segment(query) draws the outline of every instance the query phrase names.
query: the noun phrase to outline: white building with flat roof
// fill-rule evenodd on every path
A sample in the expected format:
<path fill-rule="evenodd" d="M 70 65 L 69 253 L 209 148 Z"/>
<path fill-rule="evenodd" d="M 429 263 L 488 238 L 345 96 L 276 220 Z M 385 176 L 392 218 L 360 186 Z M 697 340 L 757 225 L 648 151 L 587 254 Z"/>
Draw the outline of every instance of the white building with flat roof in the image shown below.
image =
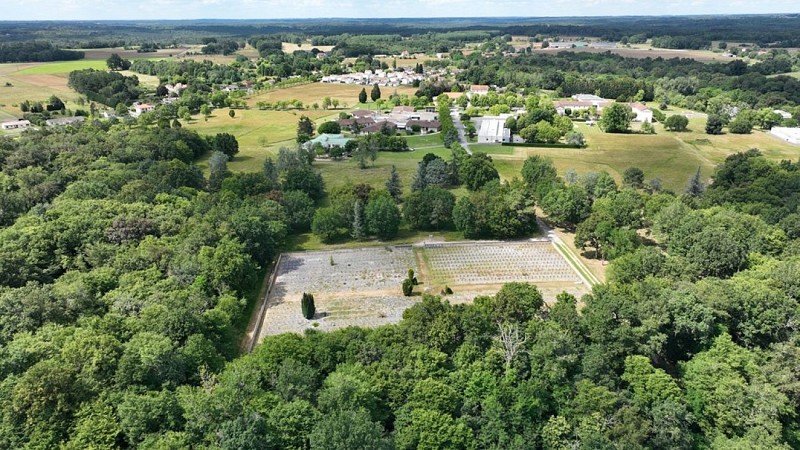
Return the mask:
<path fill-rule="evenodd" d="M 10 121 L 0 123 L 0 128 L 4 130 L 25 129 L 31 127 L 31 122 L 27 120 L 23 119 L 18 119 L 20 120 Z"/>
<path fill-rule="evenodd" d="M 510 130 L 504 126 L 508 117 L 496 116 L 486 116 L 481 119 L 479 132 L 478 133 L 478 143 L 483 144 L 497 143 L 510 142 L 511 138 Z"/>
<path fill-rule="evenodd" d="M 774 127 L 770 130 L 770 134 L 771 134 L 790 144 L 800 144 L 800 128 L 778 127 Z"/>

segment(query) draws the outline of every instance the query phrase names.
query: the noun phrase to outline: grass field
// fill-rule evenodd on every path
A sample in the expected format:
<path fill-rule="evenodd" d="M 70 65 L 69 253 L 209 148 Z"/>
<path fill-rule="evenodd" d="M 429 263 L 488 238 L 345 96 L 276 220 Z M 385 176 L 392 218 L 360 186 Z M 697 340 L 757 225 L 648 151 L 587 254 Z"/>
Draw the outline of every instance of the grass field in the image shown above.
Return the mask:
<path fill-rule="evenodd" d="M 704 177 L 710 177 L 715 166 L 723 161 L 728 155 L 754 148 L 760 149 L 768 158 L 778 161 L 784 159 L 797 160 L 800 155 L 800 147 L 785 143 L 760 130 L 747 135 L 728 134 L 713 136 L 704 133 L 705 118 L 692 118 L 690 122 L 690 131 L 679 133 L 665 131 L 660 124 L 656 124 L 657 135 L 623 134 L 607 134 L 595 127 L 580 125 L 575 127 L 586 135 L 587 148 L 579 149 L 514 147 L 513 154 L 495 153 L 495 149 L 488 146 L 501 177 L 508 179 L 519 176 L 522 162 L 529 156 L 536 154 L 552 158 L 561 175 L 568 169 L 575 169 L 579 174 L 591 171 L 609 171 L 619 182 L 626 167 L 637 166 L 645 172 L 645 179 L 660 178 L 665 188 L 681 191 L 699 166 Z M 480 150 L 481 146 L 474 146 L 472 150 Z M 505 152 L 509 147 L 499 147 Z"/>
<path fill-rule="evenodd" d="M 407 136 L 406 139 L 408 143 L 411 148 L 417 148 L 437 146 L 441 146 L 442 142 L 441 133 L 433 133 L 435 134 L 419 135 Z"/>
<path fill-rule="evenodd" d="M 365 86 L 357 85 L 313 83 L 282 89 L 276 89 L 252 96 L 248 100 L 248 105 L 254 107 L 260 101 L 275 102 L 281 100 L 291 100 L 296 99 L 301 101 L 305 104 L 312 104 L 316 102 L 321 105 L 322 101 L 326 96 L 340 101 L 342 108 L 346 108 L 349 106 L 354 106 L 358 104 L 358 95 Z M 383 98 L 387 98 L 395 92 L 401 94 L 407 94 L 412 95 L 416 92 L 416 88 L 410 87 L 385 87 L 381 89 Z"/>
<path fill-rule="evenodd" d="M 537 49 L 533 52 L 538 53 L 554 54 L 566 51 L 572 52 L 601 53 L 610 52 L 624 57 L 635 58 L 656 58 L 661 57 L 665 59 L 678 58 L 689 58 L 704 62 L 728 62 L 734 59 L 729 57 L 725 57 L 720 53 L 715 53 L 709 50 L 680 50 L 653 48 L 648 45 L 641 45 L 628 48 L 623 47 L 610 49 L 588 47 L 569 49 L 558 49 L 554 48 L 542 49 Z"/>

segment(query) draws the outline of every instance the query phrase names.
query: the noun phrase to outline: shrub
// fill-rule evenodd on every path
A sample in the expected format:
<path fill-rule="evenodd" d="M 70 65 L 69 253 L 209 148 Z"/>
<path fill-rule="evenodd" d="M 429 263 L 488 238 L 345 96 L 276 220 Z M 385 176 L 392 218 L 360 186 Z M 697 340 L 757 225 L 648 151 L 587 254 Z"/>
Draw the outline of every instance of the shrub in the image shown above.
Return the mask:
<path fill-rule="evenodd" d="M 403 295 L 408 297 L 412 295 L 414 285 L 412 280 L 408 278 L 404 279 L 402 283 L 402 287 Z"/>
<path fill-rule="evenodd" d="M 311 294 L 303 293 L 301 304 L 301 308 L 303 316 L 308 320 L 312 319 L 314 317 L 315 311 L 314 296 Z"/>
<path fill-rule="evenodd" d="M 678 114 L 669 116 L 664 122 L 664 125 L 667 130 L 672 131 L 686 131 L 689 123 L 689 119 L 686 116 Z"/>

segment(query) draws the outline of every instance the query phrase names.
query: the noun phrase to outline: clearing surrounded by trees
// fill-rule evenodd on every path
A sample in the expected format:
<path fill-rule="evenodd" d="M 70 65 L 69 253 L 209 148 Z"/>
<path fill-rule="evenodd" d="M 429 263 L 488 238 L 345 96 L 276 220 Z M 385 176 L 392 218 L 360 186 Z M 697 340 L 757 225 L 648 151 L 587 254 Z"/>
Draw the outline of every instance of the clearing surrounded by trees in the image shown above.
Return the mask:
<path fill-rule="evenodd" d="M 282 255 L 275 268 L 274 279 L 267 294 L 266 305 L 255 313 L 263 315 L 257 333 L 257 343 L 267 336 L 313 328 L 328 331 L 349 326 L 378 326 L 401 321 L 404 311 L 421 299 L 421 293 L 439 294 L 448 286 L 455 292 L 445 297 L 452 303 L 470 302 L 478 295 L 494 295 L 506 282 L 535 282 L 547 302 L 553 301 L 560 292 L 566 291 L 579 298 L 590 290 L 568 261 L 561 256 L 547 238 L 526 241 L 442 243 L 287 253 Z M 301 313 L 301 299 L 304 292 L 314 294 L 317 312 L 312 320 L 306 320 Z M 401 284 L 409 269 L 413 269 L 419 284 L 410 298 L 402 295 Z"/>

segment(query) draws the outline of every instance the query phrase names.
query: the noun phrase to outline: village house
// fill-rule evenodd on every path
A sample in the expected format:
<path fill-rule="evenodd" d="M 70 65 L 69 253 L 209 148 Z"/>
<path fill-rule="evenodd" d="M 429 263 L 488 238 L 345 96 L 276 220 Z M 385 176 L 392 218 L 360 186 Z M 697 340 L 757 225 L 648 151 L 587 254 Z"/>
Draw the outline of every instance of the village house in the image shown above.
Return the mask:
<path fill-rule="evenodd" d="M 773 111 L 773 112 L 780 115 L 782 118 L 783 119 L 790 119 L 792 118 L 792 114 L 786 111 L 778 109 L 777 109 Z"/>
<path fill-rule="evenodd" d="M 626 104 L 630 106 L 634 114 L 636 115 L 633 121 L 638 122 L 645 123 L 643 122 L 652 123 L 653 121 L 653 114 L 652 110 L 645 105 L 639 102 L 635 102 Z"/>
<path fill-rule="evenodd" d="M 441 123 L 437 120 L 409 120 L 406 124 L 406 129 L 410 129 L 413 130 L 417 127 L 419 127 L 419 133 L 424 134 L 439 132 L 441 129 Z"/>
<path fill-rule="evenodd" d="M 72 117 L 67 117 L 50 119 L 45 122 L 47 126 L 57 126 L 78 125 L 84 122 L 86 118 L 82 116 L 76 116 Z"/>
<path fill-rule="evenodd" d="M 22 119 L 0 123 L 0 127 L 2 130 L 6 130 L 25 129 L 30 127 L 31 125 L 30 121 Z"/>
<path fill-rule="evenodd" d="M 484 95 L 488 94 L 489 90 L 489 86 L 487 85 L 471 85 L 469 93 L 468 91 L 468 96 L 477 95 Z"/>
<path fill-rule="evenodd" d="M 138 117 L 144 113 L 151 112 L 155 110 L 155 106 L 145 103 L 134 103 L 134 110 L 131 114 L 132 117 Z"/>

